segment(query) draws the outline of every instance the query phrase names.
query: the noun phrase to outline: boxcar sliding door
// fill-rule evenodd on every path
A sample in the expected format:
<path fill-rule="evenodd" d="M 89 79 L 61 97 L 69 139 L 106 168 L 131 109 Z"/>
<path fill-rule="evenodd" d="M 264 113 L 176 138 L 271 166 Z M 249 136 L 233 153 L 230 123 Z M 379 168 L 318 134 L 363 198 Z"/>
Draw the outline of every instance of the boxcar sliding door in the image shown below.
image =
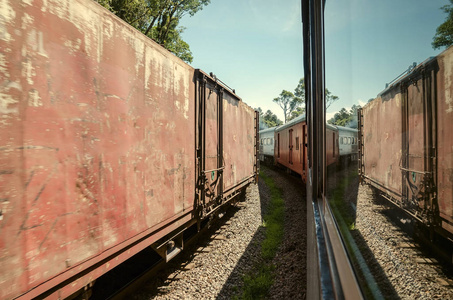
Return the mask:
<path fill-rule="evenodd" d="M 213 209 L 215 200 L 222 197 L 223 185 L 223 171 L 224 167 L 223 162 L 223 107 L 223 103 L 222 99 L 223 89 L 213 82 L 211 78 L 201 71 L 196 72 L 197 90 L 197 103 L 196 128 L 197 132 L 196 136 L 197 154 L 197 199 L 198 203 L 197 208 L 200 209 L 199 215 L 207 215 Z"/>
<path fill-rule="evenodd" d="M 415 214 L 422 218 L 429 218 L 433 208 L 431 201 L 433 200 L 435 172 L 434 160 L 434 137 L 433 133 L 436 118 L 432 115 L 435 111 L 433 108 L 434 103 L 432 89 L 432 79 L 429 72 L 420 72 L 417 77 L 402 85 L 403 102 L 402 109 L 402 159 L 401 163 L 402 179 L 402 205 L 411 212 L 419 211 Z"/>

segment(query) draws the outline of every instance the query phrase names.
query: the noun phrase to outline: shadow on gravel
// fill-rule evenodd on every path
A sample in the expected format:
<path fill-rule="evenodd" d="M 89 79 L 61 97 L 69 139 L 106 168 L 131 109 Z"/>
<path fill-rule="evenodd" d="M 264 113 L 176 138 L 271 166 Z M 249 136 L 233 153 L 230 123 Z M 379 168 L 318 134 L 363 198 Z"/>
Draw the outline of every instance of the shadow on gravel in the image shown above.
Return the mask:
<path fill-rule="evenodd" d="M 305 187 L 300 178 L 284 173 L 284 171 L 272 168 L 262 167 L 261 170 L 265 175 L 273 179 L 275 183 L 282 191 L 285 204 L 285 212 L 284 237 L 282 243 L 273 260 L 273 264 L 275 267 L 273 285 L 270 290 L 269 299 L 304 299 L 306 292 L 306 205 Z M 259 266 L 262 261 L 261 256 L 261 243 L 265 237 L 265 227 L 259 227 L 252 240 L 249 244 L 218 296 L 217 299 L 230 299 L 235 296 L 240 297 L 242 290 L 243 278 L 245 274 L 252 272 L 254 267 Z M 263 218 L 266 214 L 270 198 L 270 189 L 264 184 L 264 180 L 259 180 L 259 193 L 261 208 L 261 217 Z"/>
<path fill-rule="evenodd" d="M 347 249 L 358 281 L 366 298 L 372 298 L 377 295 L 376 292 L 380 292 L 386 299 L 399 299 L 398 295 L 372 251 L 368 246 L 366 240 L 361 233 L 356 227 L 358 202 L 361 201 L 358 196 L 359 184 L 358 171 L 357 173 L 358 166 L 357 162 L 350 162 L 337 166 L 328 168 L 327 185 L 327 197 L 338 224 L 343 236 L 343 240 Z M 376 287 L 379 291 L 375 291 Z M 354 253 L 357 251 L 361 253 Z"/>

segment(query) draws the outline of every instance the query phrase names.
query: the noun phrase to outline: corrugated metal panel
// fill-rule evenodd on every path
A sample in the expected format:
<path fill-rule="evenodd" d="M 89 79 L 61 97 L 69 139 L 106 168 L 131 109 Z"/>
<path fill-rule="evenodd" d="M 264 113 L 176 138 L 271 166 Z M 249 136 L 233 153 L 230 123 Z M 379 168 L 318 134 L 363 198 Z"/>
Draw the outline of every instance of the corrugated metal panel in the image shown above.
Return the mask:
<path fill-rule="evenodd" d="M 453 235 L 453 134 L 452 130 L 453 126 L 453 50 L 451 46 L 450 48 L 438 56 L 438 61 L 439 71 L 437 77 L 437 82 L 436 86 L 438 98 L 437 101 L 437 192 L 440 215 L 444 220 L 441 226 Z"/>
<path fill-rule="evenodd" d="M 453 47 L 434 58 L 431 58 L 416 67 L 386 90 L 377 98 L 363 108 L 363 162 L 361 169 L 367 180 L 386 193 L 392 200 L 421 221 L 444 229 L 453 236 L 453 136 L 448 128 L 453 127 L 453 117 L 452 85 Z"/>
<path fill-rule="evenodd" d="M 194 154 L 194 93 L 192 68 L 91 1 L 73 0 L 51 0 L 32 6 L 30 1 L 13 1 L 1 0 L 0 79 L 4 83 L 0 88 L 2 120 L 0 124 L 1 204 L 2 213 L 0 242 L 2 267 L 0 271 L 0 298 L 8 298 L 19 295 L 59 274 L 70 270 L 82 262 L 92 259 L 152 228 L 163 228 L 174 221 L 173 217 L 190 212 L 193 208 L 194 174 L 195 167 Z"/>

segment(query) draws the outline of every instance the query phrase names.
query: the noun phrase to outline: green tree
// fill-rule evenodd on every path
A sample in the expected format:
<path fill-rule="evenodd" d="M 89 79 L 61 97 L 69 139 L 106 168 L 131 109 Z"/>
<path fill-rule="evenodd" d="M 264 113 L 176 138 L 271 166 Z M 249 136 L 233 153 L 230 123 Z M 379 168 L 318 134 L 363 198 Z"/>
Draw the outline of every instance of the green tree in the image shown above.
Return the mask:
<path fill-rule="evenodd" d="M 342 108 L 339 112 L 334 115 L 334 117 L 329 120 L 328 123 L 335 125 L 344 126 L 350 121 L 350 113 L 344 108 Z"/>
<path fill-rule="evenodd" d="M 296 88 L 295 89 L 294 95 L 297 97 L 299 97 L 304 103 L 305 101 L 305 87 L 304 78 L 301 78 Z"/>
<path fill-rule="evenodd" d="M 192 16 L 197 12 L 210 3 L 210 0 L 94 0 L 143 33 L 172 52 L 186 62 L 192 62 L 193 57 L 188 44 L 182 40 L 181 35 L 184 29 L 183 27 L 178 27 L 179 22 L 183 16 L 188 15 Z"/>
<path fill-rule="evenodd" d="M 330 124 L 341 126 L 345 126 L 355 128 L 357 128 L 357 110 L 362 106 L 358 105 L 353 105 L 349 111 L 345 108 L 343 108 L 331 118 L 328 122 Z"/>
<path fill-rule="evenodd" d="M 258 111 L 260 119 L 261 118 L 263 117 L 263 112 L 261 108 L 262 107 L 255 108 L 256 111 Z"/>
<path fill-rule="evenodd" d="M 301 78 L 296 88 L 295 87 L 294 95 L 298 98 L 297 102 L 300 104 L 292 111 L 291 112 L 288 121 L 289 121 L 305 113 L 305 87 L 304 78 Z"/>
<path fill-rule="evenodd" d="M 335 102 L 339 99 L 339 97 L 334 95 L 326 88 L 325 90 L 326 106 L 326 110 Z"/>
<path fill-rule="evenodd" d="M 305 107 L 297 107 L 296 109 L 292 111 L 288 120 L 289 121 L 305 113 Z"/>
<path fill-rule="evenodd" d="M 285 118 L 284 122 L 289 121 L 305 113 L 305 85 L 304 78 L 300 78 L 299 82 L 294 91 L 294 94 L 288 91 L 284 90 L 281 93 L 279 97 L 273 99 L 273 101 L 279 105 L 283 110 Z M 330 105 L 337 101 L 340 97 L 333 95 L 326 87 L 325 91 L 326 103 L 326 109 L 330 107 Z"/>
<path fill-rule="evenodd" d="M 447 47 L 453 44 L 453 0 L 450 0 L 450 5 L 445 5 L 441 8 L 447 15 L 445 22 L 440 25 L 436 30 L 436 33 L 433 39 L 432 45 L 435 50 L 442 47 Z"/>
<path fill-rule="evenodd" d="M 272 127 L 281 125 L 284 123 L 280 120 L 279 120 L 277 116 L 269 110 L 267 110 L 267 111 L 263 116 L 263 121 L 268 127 Z"/>
<path fill-rule="evenodd" d="M 301 78 L 295 90 L 294 94 L 295 96 L 300 98 L 301 100 L 302 106 L 305 107 L 305 85 L 304 78 Z M 325 90 L 326 104 L 326 109 L 327 109 L 335 102 L 339 99 L 339 97 L 334 95 L 326 88 Z M 303 112 L 305 112 L 305 109 L 303 109 Z"/>
<path fill-rule="evenodd" d="M 295 110 L 302 102 L 301 98 L 297 97 L 291 92 L 284 90 L 280 93 L 280 96 L 276 98 L 273 99 L 273 102 L 277 103 L 282 109 L 284 114 L 284 122 L 286 123 L 288 120 L 291 114 L 291 112 Z"/>

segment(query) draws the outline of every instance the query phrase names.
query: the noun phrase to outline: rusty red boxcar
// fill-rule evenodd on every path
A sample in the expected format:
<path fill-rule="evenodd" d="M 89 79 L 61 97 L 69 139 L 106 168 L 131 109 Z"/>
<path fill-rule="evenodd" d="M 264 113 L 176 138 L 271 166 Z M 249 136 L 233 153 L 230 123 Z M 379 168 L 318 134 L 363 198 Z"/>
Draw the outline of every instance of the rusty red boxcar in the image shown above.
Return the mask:
<path fill-rule="evenodd" d="M 453 118 L 453 76 L 453 48 L 449 48 L 436 57 L 431 58 L 409 70 L 406 74 L 391 84 L 375 99 L 366 105 L 359 113 L 359 120 L 361 129 L 359 150 L 360 172 L 361 178 L 382 192 L 385 197 L 402 208 L 416 219 L 448 237 L 453 238 Z"/>
<path fill-rule="evenodd" d="M 191 67 L 91 0 L 0 0 L 0 265 L 0 299 L 29 299 L 35 297 L 63 298 L 84 287 L 106 272 L 146 247 L 151 246 L 168 259 L 182 247 L 181 234 L 184 229 L 216 211 L 222 204 L 234 198 L 257 176 L 257 114 L 229 89 L 214 77 Z M 165 241 L 174 240 L 178 246 L 167 251 Z"/>
<path fill-rule="evenodd" d="M 283 125 L 276 128 L 274 138 L 275 142 L 274 159 L 275 163 L 285 167 L 301 175 L 303 182 L 306 182 L 307 174 L 307 139 L 307 127 L 305 115 L 301 115 Z M 328 166 L 337 162 L 339 157 L 338 134 L 338 129 L 330 124 L 326 124 L 326 165 Z"/>

